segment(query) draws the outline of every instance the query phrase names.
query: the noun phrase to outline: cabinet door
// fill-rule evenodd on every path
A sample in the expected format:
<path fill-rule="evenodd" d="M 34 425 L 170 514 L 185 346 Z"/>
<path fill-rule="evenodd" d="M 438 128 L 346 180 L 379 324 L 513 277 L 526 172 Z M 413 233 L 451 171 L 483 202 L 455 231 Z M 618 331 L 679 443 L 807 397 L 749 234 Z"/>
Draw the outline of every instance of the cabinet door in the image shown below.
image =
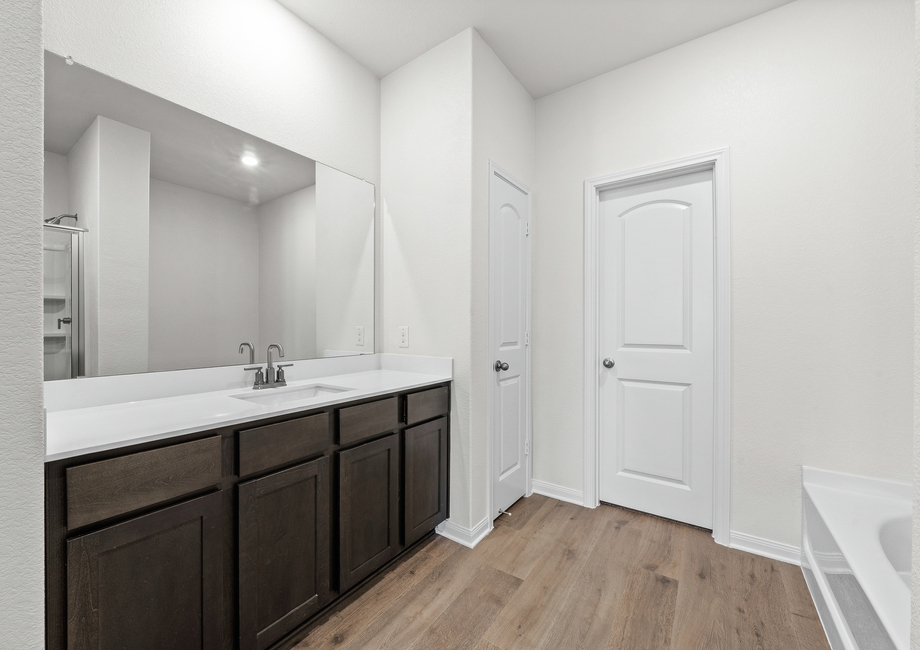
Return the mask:
<path fill-rule="evenodd" d="M 447 505 L 448 427 L 446 418 L 442 418 L 405 430 L 405 443 L 404 537 L 406 546 L 411 544 L 446 519 Z"/>
<path fill-rule="evenodd" d="M 220 518 L 221 493 L 216 493 L 157 511 L 67 541 L 67 650 L 112 650 L 126 648 L 134 650 L 217 650 L 220 644 L 222 596 Z"/>
<path fill-rule="evenodd" d="M 340 576 L 340 591 L 345 591 L 384 564 L 398 552 L 399 436 L 395 434 L 339 453 Z"/>
<path fill-rule="evenodd" d="M 330 578 L 329 529 L 329 458 L 325 457 L 239 485 L 239 574 L 240 650 L 262 650 L 302 623 L 327 602 Z"/>

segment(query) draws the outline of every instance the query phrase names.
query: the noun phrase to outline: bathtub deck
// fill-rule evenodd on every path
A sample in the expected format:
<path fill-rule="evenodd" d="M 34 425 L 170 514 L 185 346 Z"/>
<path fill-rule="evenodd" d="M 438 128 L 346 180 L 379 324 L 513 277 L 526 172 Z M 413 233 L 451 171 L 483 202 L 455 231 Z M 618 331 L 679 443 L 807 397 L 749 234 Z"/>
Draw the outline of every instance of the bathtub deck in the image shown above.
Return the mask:
<path fill-rule="evenodd" d="M 468 549 L 438 536 L 430 540 L 392 570 L 366 586 L 317 623 L 295 648 L 339 650 L 436 650 L 440 649 L 509 650 L 621 649 L 626 650 L 829 650 L 826 639 L 799 567 L 716 545 L 706 532 L 608 506 L 590 510 L 536 495 L 518 502 L 475 549 Z"/>

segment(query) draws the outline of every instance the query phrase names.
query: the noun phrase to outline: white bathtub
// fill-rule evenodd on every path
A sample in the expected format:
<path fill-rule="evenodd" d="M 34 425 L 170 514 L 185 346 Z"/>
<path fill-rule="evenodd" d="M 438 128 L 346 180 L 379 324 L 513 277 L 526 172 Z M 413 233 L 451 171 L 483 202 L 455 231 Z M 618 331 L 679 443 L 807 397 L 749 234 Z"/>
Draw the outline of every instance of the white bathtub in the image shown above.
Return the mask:
<path fill-rule="evenodd" d="M 802 565 L 807 583 L 833 650 L 909 650 L 910 615 L 911 489 L 910 484 L 874 479 L 807 467 L 803 467 L 803 488 Z"/>

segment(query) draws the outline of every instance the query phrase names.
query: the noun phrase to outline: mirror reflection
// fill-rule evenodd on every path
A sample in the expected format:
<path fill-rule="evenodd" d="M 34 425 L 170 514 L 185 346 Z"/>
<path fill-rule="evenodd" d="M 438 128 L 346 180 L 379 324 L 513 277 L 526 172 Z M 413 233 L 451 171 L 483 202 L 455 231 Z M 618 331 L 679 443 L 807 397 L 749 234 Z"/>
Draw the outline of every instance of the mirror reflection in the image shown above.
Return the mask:
<path fill-rule="evenodd" d="M 269 344 L 282 345 L 286 360 L 374 352 L 374 185 L 46 52 L 45 71 L 45 323 L 45 380 L 249 363 L 249 342 L 256 362 L 264 362 Z"/>

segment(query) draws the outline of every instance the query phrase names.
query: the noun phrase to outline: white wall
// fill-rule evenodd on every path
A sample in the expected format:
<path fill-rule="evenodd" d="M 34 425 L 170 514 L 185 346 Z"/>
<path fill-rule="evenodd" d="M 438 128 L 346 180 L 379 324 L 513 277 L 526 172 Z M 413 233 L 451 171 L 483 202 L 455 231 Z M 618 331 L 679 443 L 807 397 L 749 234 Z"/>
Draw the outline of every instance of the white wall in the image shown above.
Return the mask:
<path fill-rule="evenodd" d="M 374 352 L 374 268 L 374 187 L 368 183 L 322 164 L 316 163 L 316 218 L 315 222 L 316 254 L 316 351 L 320 357 L 328 350 L 362 352 Z M 365 327 L 363 345 L 357 345 L 357 326 Z"/>
<path fill-rule="evenodd" d="M 281 343 L 289 360 L 317 357 L 316 338 L 316 242 L 316 185 L 312 185 L 258 206 L 259 248 L 259 290 L 258 294 L 259 338 L 255 340 L 257 359 L 264 360 L 267 346 L 272 343 Z"/>
<path fill-rule="evenodd" d="M 379 78 L 273 0 L 157 0 L 44 0 L 44 42 L 47 49 L 62 56 L 70 55 L 79 63 L 292 150 L 378 184 L 379 180 Z"/>
<path fill-rule="evenodd" d="M 489 516 L 487 500 L 488 481 L 486 408 L 491 375 L 488 342 L 488 258 L 489 162 L 490 158 L 527 183 L 532 183 L 534 102 L 475 30 L 469 29 L 414 60 L 382 80 L 382 162 L 384 302 L 383 350 L 390 352 L 454 357 L 454 378 L 452 394 L 451 521 L 460 527 L 474 528 Z M 409 348 L 398 348 L 398 326 L 409 325 Z"/>
<path fill-rule="evenodd" d="M 0 578 L 0 647 L 33 650 L 44 648 L 44 600 L 43 461 L 41 292 L 42 286 L 41 226 L 42 206 L 42 139 L 43 63 L 41 45 L 42 16 L 40 3 L 33 0 L 10 0 L 3 5 L 3 17 L 0 24 L 0 128 L 4 140 L 0 160 L 0 282 L 0 364 L 9 379 L 0 384 Z"/>
<path fill-rule="evenodd" d="M 257 209 L 241 202 L 157 180 L 150 179 L 150 268 L 149 355 L 151 371 L 246 363 L 249 357 L 238 353 L 239 343 L 249 340 L 259 348 L 259 226 Z"/>
<path fill-rule="evenodd" d="M 532 98 L 477 32 L 472 30 L 472 136 L 471 313 L 472 379 L 471 394 L 471 481 L 474 525 L 488 514 L 487 491 L 490 474 L 487 460 L 488 394 L 494 378 L 492 353 L 489 348 L 489 187 L 490 183 L 489 160 L 493 161 L 526 185 L 533 188 L 534 157 L 534 102 Z"/>
<path fill-rule="evenodd" d="M 44 151 L 43 219 L 53 218 L 61 214 L 70 213 L 69 202 L 68 157 L 48 151 Z M 74 225 L 73 220 L 64 220 L 63 225 Z"/>
<path fill-rule="evenodd" d="M 419 57 L 381 80 L 381 217 L 383 224 L 383 341 L 377 344 L 385 352 L 452 357 L 454 375 L 451 410 L 451 520 L 467 529 L 475 524 L 471 494 L 471 326 L 472 80 L 472 33 L 469 29 Z M 398 326 L 409 326 L 409 348 L 398 348 Z"/>
<path fill-rule="evenodd" d="M 914 292 L 913 298 L 914 314 L 913 395 L 913 507 L 911 601 L 911 648 L 920 649 L 920 0 L 916 0 L 914 10 L 915 47 L 914 58 L 914 151 L 915 160 L 914 181 Z"/>
<path fill-rule="evenodd" d="M 68 154 L 69 191 L 71 210 L 79 215 L 79 225 L 89 230 L 85 236 L 85 306 L 86 371 L 89 376 L 147 371 L 148 267 L 150 133 L 100 116 L 87 129 Z"/>
<path fill-rule="evenodd" d="M 87 283 L 98 282 L 98 304 L 86 303 L 86 311 L 97 309 L 98 343 L 96 350 L 99 374 L 118 374 L 148 371 L 149 214 L 150 154 L 150 133 L 100 116 L 98 117 L 99 209 L 96 228 L 85 235 L 86 242 L 94 242 L 98 275 L 91 278 L 87 273 Z"/>
<path fill-rule="evenodd" d="M 732 530 L 795 546 L 799 544 L 801 464 L 908 481 L 911 475 L 912 271 L 913 8 L 909 0 L 886 0 L 882 2 L 801 0 L 537 101 L 533 348 L 534 360 L 535 478 L 581 491 L 583 478 L 583 180 L 728 146 L 731 150 L 732 308 Z"/>

